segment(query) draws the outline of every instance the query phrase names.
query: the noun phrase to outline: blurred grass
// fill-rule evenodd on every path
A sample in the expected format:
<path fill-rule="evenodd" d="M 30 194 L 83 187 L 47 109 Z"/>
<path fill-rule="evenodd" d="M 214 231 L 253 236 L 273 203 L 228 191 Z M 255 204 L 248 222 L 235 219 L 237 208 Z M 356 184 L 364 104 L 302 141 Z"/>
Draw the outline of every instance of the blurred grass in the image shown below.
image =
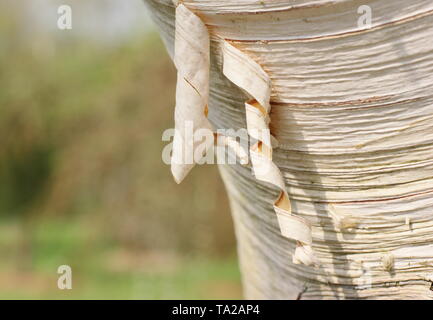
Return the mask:
<path fill-rule="evenodd" d="M 57 220 L 38 221 L 32 241 L 33 266 L 30 270 L 13 261 L 18 258 L 15 243 L 19 242 L 19 225 L 13 221 L 4 221 L 0 226 L 0 241 L 2 260 L 0 267 L 0 299 L 154 299 L 219 299 L 223 297 L 229 299 L 242 298 L 236 259 L 234 256 L 217 259 L 200 256 L 191 257 L 165 253 L 136 251 L 115 246 L 106 241 L 106 236 L 97 233 L 92 226 L 82 221 Z M 73 290 L 58 290 L 56 269 L 63 264 L 70 265 L 73 271 Z"/>
<path fill-rule="evenodd" d="M 162 162 L 161 153 L 167 142 L 160 141 L 163 131 L 173 126 L 175 70 L 156 34 L 109 46 L 73 37 L 42 34 L 24 35 L 21 29 L 18 4 L 16 13 L 0 5 L 0 166 L 0 298 L 198 298 L 240 298 L 240 290 L 238 269 L 235 257 L 235 244 L 228 204 L 222 182 L 215 167 L 198 166 L 180 186 L 174 183 L 169 167 Z M 69 264 L 73 271 L 73 289 L 68 291 L 57 290 L 57 266 Z"/>

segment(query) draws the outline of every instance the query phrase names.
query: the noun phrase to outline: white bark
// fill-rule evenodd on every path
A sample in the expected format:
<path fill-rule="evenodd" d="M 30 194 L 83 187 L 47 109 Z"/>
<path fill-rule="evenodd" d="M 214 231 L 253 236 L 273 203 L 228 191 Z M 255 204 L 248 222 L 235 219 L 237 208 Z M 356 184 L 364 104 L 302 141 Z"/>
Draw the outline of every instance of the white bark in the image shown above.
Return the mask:
<path fill-rule="evenodd" d="M 227 42 L 258 64 L 270 78 L 270 129 L 280 146 L 272 151 L 272 160 L 282 174 L 292 210 L 288 212 L 312 224 L 312 247 L 321 266 L 308 266 L 293 263 L 290 257 L 295 251 L 296 242 L 282 235 L 272 205 L 281 190 L 275 187 L 278 183 L 267 183 L 256 179 L 249 168 L 240 165 L 220 167 L 231 201 L 246 298 L 304 299 L 325 298 L 432 298 L 433 260 L 433 2 L 429 0 L 363 0 L 317 0 L 232 1 L 199 0 L 182 2 L 203 21 L 210 35 L 210 72 L 209 119 L 214 128 L 246 128 L 244 103 L 254 97 L 266 109 L 266 99 L 256 90 L 237 82 L 226 72 L 230 80 L 223 75 L 223 50 Z M 175 6 L 168 0 L 146 0 L 170 54 L 174 54 Z M 358 7 L 366 4 L 372 8 L 372 28 L 360 29 Z"/>

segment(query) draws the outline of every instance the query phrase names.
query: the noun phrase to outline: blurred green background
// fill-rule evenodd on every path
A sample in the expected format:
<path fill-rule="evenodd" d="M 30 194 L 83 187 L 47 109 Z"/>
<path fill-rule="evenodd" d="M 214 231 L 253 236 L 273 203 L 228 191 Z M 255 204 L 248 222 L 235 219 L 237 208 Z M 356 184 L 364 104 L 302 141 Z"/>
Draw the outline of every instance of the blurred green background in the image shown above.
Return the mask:
<path fill-rule="evenodd" d="M 162 131 L 173 126 L 175 69 L 148 17 L 143 3 L 139 0 L 52 1 L 48 0 L 1 0 L 0 5 L 0 299 L 46 299 L 84 298 L 90 299 L 229 299 L 242 297 L 232 224 L 225 192 L 216 167 L 202 166 L 196 167 L 181 185 L 175 185 L 168 166 L 161 161 L 161 151 L 168 142 L 161 141 Z M 73 9 L 73 30 L 57 29 L 57 6 L 68 3 Z M 73 290 L 57 289 L 57 267 L 64 264 L 72 267 Z"/>

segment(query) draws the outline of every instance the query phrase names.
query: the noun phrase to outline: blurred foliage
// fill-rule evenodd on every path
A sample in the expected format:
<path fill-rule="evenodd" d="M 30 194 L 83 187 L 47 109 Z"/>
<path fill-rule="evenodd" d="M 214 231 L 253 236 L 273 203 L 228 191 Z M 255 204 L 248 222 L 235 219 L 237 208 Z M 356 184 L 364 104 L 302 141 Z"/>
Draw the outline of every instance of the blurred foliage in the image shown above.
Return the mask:
<path fill-rule="evenodd" d="M 19 21 L 3 9 L 0 14 L 0 223 L 2 228 L 0 246 L 0 297 L 38 297 L 37 290 L 16 293 L 2 282 L 13 281 L 9 273 L 42 272 L 41 277 L 56 278 L 57 265 L 69 263 L 90 286 L 73 292 L 73 296 L 100 298 L 131 297 L 132 279 L 139 279 L 144 291 L 133 294 L 146 298 L 174 297 L 199 298 L 208 291 L 197 288 L 199 281 L 227 278 L 235 290 L 235 298 L 239 293 L 239 277 L 234 256 L 234 236 L 225 192 L 216 167 L 204 166 L 196 168 L 181 185 L 175 185 L 169 167 L 162 162 L 161 153 L 167 142 L 161 141 L 162 132 L 173 126 L 175 70 L 156 34 L 150 34 L 144 39 L 135 39 L 126 44 L 109 46 L 74 38 L 53 38 L 49 34 L 23 38 Z M 130 272 L 123 270 L 118 277 L 106 265 L 105 254 L 117 265 L 132 259 L 147 261 L 147 267 L 140 271 L 140 264 Z M 152 275 L 152 270 L 156 270 L 159 257 L 176 257 L 178 264 L 166 260 L 171 272 Z M 54 297 L 49 289 L 39 297 Z M 218 298 L 232 297 L 227 291 Z M 158 285 L 169 286 L 165 291 Z"/>
<path fill-rule="evenodd" d="M 110 242 L 102 229 L 95 228 L 92 222 L 74 218 L 45 220 L 35 226 L 32 238 L 33 254 L 33 267 L 29 269 L 19 269 L 13 260 L 16 243 L 20 237 L 20 226 L 14 222 L 0 224 L 0 253 L 2 258 L 0 266 L 0 299 L 222 299 L 238 299 L 242 297 L 236 258 L 232 256 L 214 258 L 207 256 L 179 256 L 175 254 L 161 251 L 136 250 L 126 247 L 119 247 Z M 57 285 L 57 267 L 66 263 L 72 267 L 72 290 L 58 290 Z"/>

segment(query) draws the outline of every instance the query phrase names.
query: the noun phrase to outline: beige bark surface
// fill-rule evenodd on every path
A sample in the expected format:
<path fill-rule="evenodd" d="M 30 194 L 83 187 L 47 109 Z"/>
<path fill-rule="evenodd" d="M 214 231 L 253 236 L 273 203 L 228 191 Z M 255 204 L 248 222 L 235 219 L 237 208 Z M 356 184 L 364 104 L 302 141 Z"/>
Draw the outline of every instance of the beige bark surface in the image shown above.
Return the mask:
<path fill-rule="evenodd" d="M 177 87 L 176 126 L 182 125 L 178 111 L 186 110 L 182 118 L 200 117 L 200 123 L 207 128 L 207 117 L 214 128 L 260 128 L 268 126 L 276 141 L 265 158 L 256 153 L 271 145 L 260 141 L 250 149 L 251 165 L 225 165 L 220 168 L 230 198 L 238 243 L 238 250 L 246 298 L 302 299 L 369 298 L 432 298 L 433 260 L 433 2 L 429 0 L 318 0 L 228 1 L 202 0 L 181 2 L 183 19 L 176 22 L 175 5 L 169 0 L 145 0 L 179 71 L 190 75 Z M 366 29 L 358 27 L 358 7 L 368 5 L 372 10 L 372 26 Z M 178 30 L 188 23 L 195 25 L 190 32 L 183 30 L 185 43 L 189 44 L 184 60 L 174 53 L 179 44 Z M 262 161 L 269 161 L 274 168 L 263 177 L 256 172 Z M 207 52 L 207 35 L 210 45 L 208 62 L 199 52 Z M 190 81 L 194 75 L 201 79 L 197 85 Z M 200 63 L 190 63 L 196 53 Z M 210 67 L 209 77 L 204 68 Z"/>

